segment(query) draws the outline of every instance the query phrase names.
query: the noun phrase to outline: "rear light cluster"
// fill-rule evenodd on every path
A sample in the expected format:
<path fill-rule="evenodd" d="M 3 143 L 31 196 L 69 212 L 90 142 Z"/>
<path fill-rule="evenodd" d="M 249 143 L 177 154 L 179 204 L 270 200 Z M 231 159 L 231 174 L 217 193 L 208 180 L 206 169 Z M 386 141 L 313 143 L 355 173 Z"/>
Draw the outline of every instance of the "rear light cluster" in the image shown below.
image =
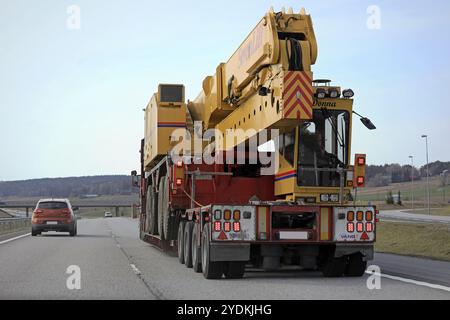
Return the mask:
<path fill-rule="evenodd" d="M 356 231 L 356 232 L 361 233 L 365 231 L 368 232 L 373 232 L 374 230 L 373 220 L 374 216 L 372 211 L 366 211 L 365 213 L 362 211 L 358 211 L 357 210 L 356 215 L 354 211 L 348 211 L 347 214 L 347 232 L 352 233 Z M 356 218 L 356 223 L 355 221 Z"/>
<path fill-rule="evenodd" d="M 222 221 L 216 221 L 222 219 L 222 214 L 221 210 L 216 210 L 214 214 L 214 219 L 216 220 L 214 223 L 214 232 L 218 232 L 222 231 L 222 227 L 223 227 L 223 231 L 228 232 L 232 230 L 236 232 L 240 232 L 241 231 L 241 227 L 240 222 L 241 214 L 240 210 L 234 210 L 233 212 L 230 210 L 224 210 L 223 215 L 223 219 L 225 220 L 222 224 Z M 233 222 L 231 221 L 232 219 L 233 217 Z"/>

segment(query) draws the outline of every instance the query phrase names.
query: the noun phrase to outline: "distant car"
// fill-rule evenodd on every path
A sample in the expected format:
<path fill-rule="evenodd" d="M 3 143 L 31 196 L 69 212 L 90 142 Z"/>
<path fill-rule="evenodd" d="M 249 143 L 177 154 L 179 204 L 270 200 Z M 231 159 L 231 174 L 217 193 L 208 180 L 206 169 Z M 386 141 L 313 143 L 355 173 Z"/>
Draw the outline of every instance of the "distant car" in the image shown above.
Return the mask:
<path fill-rule="evenodd" d="M 113 216 L 111 212 L 105 212 L 104 217 L 107 218 L 112 218 Z"/>
<path fill-rule="evenodd" d="M 69 232 L 70 236 L 76 236 L 77 232 L 77 218 L 73 211 L 78 209 L 76 208 L 72 208 L 70 201 L 67 199 L 40 199 L 33 213 L 31 222 L 32 230 L 31 235 L 35 236 L 48 231 Z"/>

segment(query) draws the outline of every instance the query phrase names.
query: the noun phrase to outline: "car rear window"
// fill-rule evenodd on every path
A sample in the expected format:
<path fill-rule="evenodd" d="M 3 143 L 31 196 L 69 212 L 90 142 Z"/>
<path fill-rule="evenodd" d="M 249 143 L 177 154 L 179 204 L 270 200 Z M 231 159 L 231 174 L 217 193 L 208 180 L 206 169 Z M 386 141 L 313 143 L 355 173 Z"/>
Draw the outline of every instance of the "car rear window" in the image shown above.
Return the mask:
<path fill-rule="evenodd" d="M 68 207 L 67 203 L 63 202 L 59 202 L 54 201 L 50 202 L 42 202 L 38 204 L 38 208 L 41 209 L 67 209 Z"/>

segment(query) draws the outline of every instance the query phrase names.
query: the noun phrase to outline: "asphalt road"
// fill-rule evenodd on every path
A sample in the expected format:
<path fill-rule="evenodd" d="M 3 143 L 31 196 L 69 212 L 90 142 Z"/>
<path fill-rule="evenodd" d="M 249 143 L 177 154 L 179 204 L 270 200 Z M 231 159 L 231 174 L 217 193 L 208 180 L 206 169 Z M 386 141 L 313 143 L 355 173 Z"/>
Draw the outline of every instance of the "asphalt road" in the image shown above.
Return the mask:
<path fill-rule="evenodd" d="M 400 221 L 405 221 L 414 222 L 427 223 L 450 224 L 450 216 L 439 216 L 422 214 L 418 214 L 405 212 L 401 210 L 383 210 L 385 211 L 380 211 L 379 216 L 381 220 L 387 221 L 391 220 Z"/>
<path fill-rule="evenodd" d="M 393 279 L 381 277 L 381 289 L 369 290 L 366 284 L 369 275 L 359 278 L 323 278 L 320 272 L 310 272 L 294 270 L 272 273 L 267 273 L 255 270 L 246 272 L 244 279 L 234 280 L 205 280 L 201 274 L 197 274 L 178 263 L 177 258 L 166 254 L 138 239 L 137 221 L 126 218 L 105 219 L 84 219 L 79 221 L 77 237 L 72 238 L 63 234 L 50 233 L 44 236 L 34 237 L 27 236 L 7 242 L 0 241 L 0 299 L 229 299 L 233 300 L 250 299 L 450 299 L 449 277 L 450 263 L 430 261 L 423 259 L 377 254 L 375 262 L 381 269 L 381 273 L 395 275 Z M 69 290 L 65 284 L 70 275 L 65 272 L 70 265 L 80 266 L 81 276 L 81 289 Z M 413 280 L 426 282 L 406 283 Z M 437 283 L 442 287 L 432 287 Z"/>

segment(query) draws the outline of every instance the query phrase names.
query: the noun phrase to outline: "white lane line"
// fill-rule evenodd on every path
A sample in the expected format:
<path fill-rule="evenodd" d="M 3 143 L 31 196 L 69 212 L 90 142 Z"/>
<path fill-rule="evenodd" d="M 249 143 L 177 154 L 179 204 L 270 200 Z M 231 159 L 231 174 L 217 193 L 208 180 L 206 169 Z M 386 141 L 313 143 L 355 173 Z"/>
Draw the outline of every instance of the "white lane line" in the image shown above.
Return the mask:
<path fill-rule="evenodd" d="M 12 238 L 5 240 L 0 242 L 0 245 L 16 240 L 24 237 L 32 235 L 30 234 L 32 233 L 28 233 L 23 235 L 22 235 Z"/>
<path fill-rule="evenodd" d="M 407 283 L 414 284 L 419 286 L 423 286 L 435 289 L 443 290 L 449 292 L 450 292 L 450 287 L 428 283 L 427 282 L 419 281 L 401 277 L 384 274 L 375 273 L 368 271 L 365 272 L 370 275 L 375 275 L 390 279 L 399 281 Z"/>
<path fill-rule="evenodd" d="M 133 271 L 136 275 L 140 275 L 141 273 L 140 271 L 134 264 L 130 264 L 131 267 Z"/>

